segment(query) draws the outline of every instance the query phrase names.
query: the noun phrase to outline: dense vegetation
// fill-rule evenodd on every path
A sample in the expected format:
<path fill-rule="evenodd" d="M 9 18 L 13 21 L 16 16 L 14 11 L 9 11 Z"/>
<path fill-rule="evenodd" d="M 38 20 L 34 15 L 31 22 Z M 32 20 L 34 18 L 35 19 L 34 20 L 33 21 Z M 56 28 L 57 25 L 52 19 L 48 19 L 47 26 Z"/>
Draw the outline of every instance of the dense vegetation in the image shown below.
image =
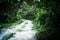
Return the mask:
<path fill-rule="evenodd" d="M 5 24 L 5 23 L 13 23 L 13 22 L 16 22 L 17 20 L 20 20 L 21 18 L 24 18 L 24 19 L 29 19 L 34 21 L 33 23 L 34 23 L 33 29 L 36 29 L 37 31 L 36 35 L 38 40 L 58 40 L 59 37 L 58 36 L 59 35 L 59 31 L 60 31 L 59 27 L 60 28 L 60 19 L 59 18 L 60 18 L 60 6 L 59 3 L 60 1 L 59 0 L 23 0 L 23 1 L 20 1 L 18 2 L 18 1 L 13 1 L 13 0 L 10 1 L 3 1 L 3 2 L 2 1 L 0 3 L 1 6 L 0 6 L 0 24 Z M 2 4 L 4 4 L 2 5 Z M 18 11 L 19 10 L 19 11 Z M 57 37 L 58 37 L 58 38 Z"/>
<path fill-rule="evenodd" d="M 20 8 L 21 1 L 20 4 L 17 0 L 13 1 L 15 0 L 1 0 L 0 3 L 1 7 L 0 5 L 0 28 L 1 26 L 10 25 L 16 22 L 16 24 L 18 20 L 21 21 L 21 15 L 20 17 L 18 11 Z"/>
<path fill-rule="evenodd" d="M 60 8 L 59 2 L 60 2 L 59 0 L 54 1 L 56 0 L 48 0 L 50 1 L 46 0 L 41 0 L 41 3 L 38 5 L 36 6 L 38 6 L 41 8 L 39 12 L 40 12 L 40 15 L 39 15 L 37 11 L 37 13 L 39 16 L 40 17 L 35 18 L 37 19 L 35 23 L 36 28 L 35 26 L 35 28 L 39 31 L 37 32 L 38 38 L 38 39 L 45 40 L 58 40 L 59 39 L 58 34 L 59 36 L 59 31 L 60 29 L 59 28 L 60 24 L 59 26 L 60 22 L 60 18 L 59 20 L 60 14 L 60 10 L 59 12 Z M 39 6 L 39 5 L 40 5 L 41 6 Z M 42 13 L 41 14 L 41 12 L 42 12 Z M 37 23 L 37 21 L 38 21 L 38 22 Z M 37 24 L 39 25 L 36 25 Z M 38 27 L 38 28 L 37 29 L 37 27 Z"/>

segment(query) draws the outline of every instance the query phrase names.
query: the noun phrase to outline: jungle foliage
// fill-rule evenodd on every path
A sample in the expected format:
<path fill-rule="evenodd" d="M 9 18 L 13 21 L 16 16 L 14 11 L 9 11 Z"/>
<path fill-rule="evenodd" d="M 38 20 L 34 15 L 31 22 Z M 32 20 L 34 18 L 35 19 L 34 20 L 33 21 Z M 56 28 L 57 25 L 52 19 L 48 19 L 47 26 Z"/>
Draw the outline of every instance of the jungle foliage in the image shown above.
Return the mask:
<path fill-rule="evenodd" d="M 25 0 L 21 1 L 21 0 L 20 1 L 14 0 L 15 1 L 11 0 L 7 0 L 9 1 L 1 1 L 0 4 L 1 5 L 0 8 L 0 24 L 4 23 L 2 24 L 7 23 L 9 23 L 14 22 L 18 20 L 23 18 L 24 19 L 29 19 L 35 21 L 33 22 L 34 24 L 33 29 L 37 30 L 37 31 L 36 35 L 38 40 L 58 40 L 59 39 L 58 35 L 59 35 L 60 28 L 59 30 L 60 26 L 60 1 L 58 0 Z M 2 4 L 3 4 L 3 5 L 2 6 Z"/>

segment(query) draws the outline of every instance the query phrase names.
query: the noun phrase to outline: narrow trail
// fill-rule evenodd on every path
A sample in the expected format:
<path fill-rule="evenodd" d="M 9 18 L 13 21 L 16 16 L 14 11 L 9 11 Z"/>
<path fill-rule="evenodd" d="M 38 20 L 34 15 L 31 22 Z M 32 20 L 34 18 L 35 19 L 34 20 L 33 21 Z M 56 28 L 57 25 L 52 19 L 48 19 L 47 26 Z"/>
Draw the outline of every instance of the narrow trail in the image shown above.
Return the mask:
<path fill-rule="evenodd" d="M 36 40 L 36 36 L 35 35 L 36 31 L 34 30 L 32 30 L 32 28 L 33 24 L 31 20 L 23 20 L 23 22 L 22 23 L 17 25 L 14 27 L 10 29 L 1 29 L 4 30 L 0 35 L 0 40 Z M 12 38 L 12 36 L 13 36 L 13 37 Z"/>

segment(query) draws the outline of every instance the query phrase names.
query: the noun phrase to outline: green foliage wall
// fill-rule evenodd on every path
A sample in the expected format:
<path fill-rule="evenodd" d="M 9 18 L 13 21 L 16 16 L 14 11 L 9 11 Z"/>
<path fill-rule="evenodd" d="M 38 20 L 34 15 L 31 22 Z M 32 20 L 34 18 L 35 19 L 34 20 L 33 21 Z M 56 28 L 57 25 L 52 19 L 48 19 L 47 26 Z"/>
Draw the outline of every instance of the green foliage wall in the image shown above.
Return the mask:
<path fill-rule="evenodd" d="M 37 7 L 39 6 L 39 7 L 44 9 L 42 10 L 46 9 L 47 13 L 46 11 L 46 14 L 42 14 L 41 16 L 41 12 L 38 20 L 41 20 L 39 21 L 40 23 L 40 27 L 36 30 L 38 30 L 37 36 L 38 34 L 38 39 L 41 40 L 39 39 L 44 40 L 58 40 L 59 39 L 58 34 L 59 36 L 59 32 L 60 28 L 59 30 L 60 26 L 59 28 L 60 24 L 59 26 L 60 22 L 60 17 L 59 19 L 60 15 L 60 7 L 59 3 L 60 1 L 58 0 L 54 1 L 56 0 L 48 0 L 50 1 L 46 0 L 41 0 L 41 4 L 38 4 Z M 37 25 L 36 28 L 38 27 Z M 40 30 L 42 29 L 43 31 Z M 44 12 L 44 11 L 43 10 L 43 12 Z M 38 18 L 38 17 L 37 16 L 37 18 Z M 42 25 L 42 28 L 41 27 Z M 57 39 L 57 37 L 58 37 L 58 38 Z"/>
<path fill-rule="evenodd" d="M 20 17 L 16 16 L 19 14 L 17 13 L 18 11 L 19 8 L 20 10 L 20 4 L 21 2 L 16 1 L 18 0 L 4 0 L 6 1 L 2 0 L 0 3 L 0 23 L 9 23 L 17 21 L 15 20 L 20 20 L 18 18 Z"/>

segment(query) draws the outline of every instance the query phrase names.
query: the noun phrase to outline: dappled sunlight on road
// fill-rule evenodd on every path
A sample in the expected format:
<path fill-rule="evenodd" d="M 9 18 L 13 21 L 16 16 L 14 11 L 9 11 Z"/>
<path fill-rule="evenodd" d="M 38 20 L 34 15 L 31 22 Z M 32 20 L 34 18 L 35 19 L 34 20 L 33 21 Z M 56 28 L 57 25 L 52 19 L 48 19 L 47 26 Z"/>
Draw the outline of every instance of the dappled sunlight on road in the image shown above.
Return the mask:
<path fill-rule="evenodd" d="M 5 33 L 4 31 L 1 35 L 0 33 L 0 40 L 4 39 L 5 40 L 7 39 L 5 38 L 9 38 L 5 36 L 7 35 L 8 37 L 7 33 L 8 34 L 14 33 L 13 37 L 10 38 L 8 40 L 36 40 L 35 33 L 37 32 L 34 30 L 32 30 L 32 25 L 33 27 L 32 21 L 28 20 L 24 20 L 24 18 L 22 23 L 17 25 L 14 27 L 10 29 L 5 29 Z"/>

